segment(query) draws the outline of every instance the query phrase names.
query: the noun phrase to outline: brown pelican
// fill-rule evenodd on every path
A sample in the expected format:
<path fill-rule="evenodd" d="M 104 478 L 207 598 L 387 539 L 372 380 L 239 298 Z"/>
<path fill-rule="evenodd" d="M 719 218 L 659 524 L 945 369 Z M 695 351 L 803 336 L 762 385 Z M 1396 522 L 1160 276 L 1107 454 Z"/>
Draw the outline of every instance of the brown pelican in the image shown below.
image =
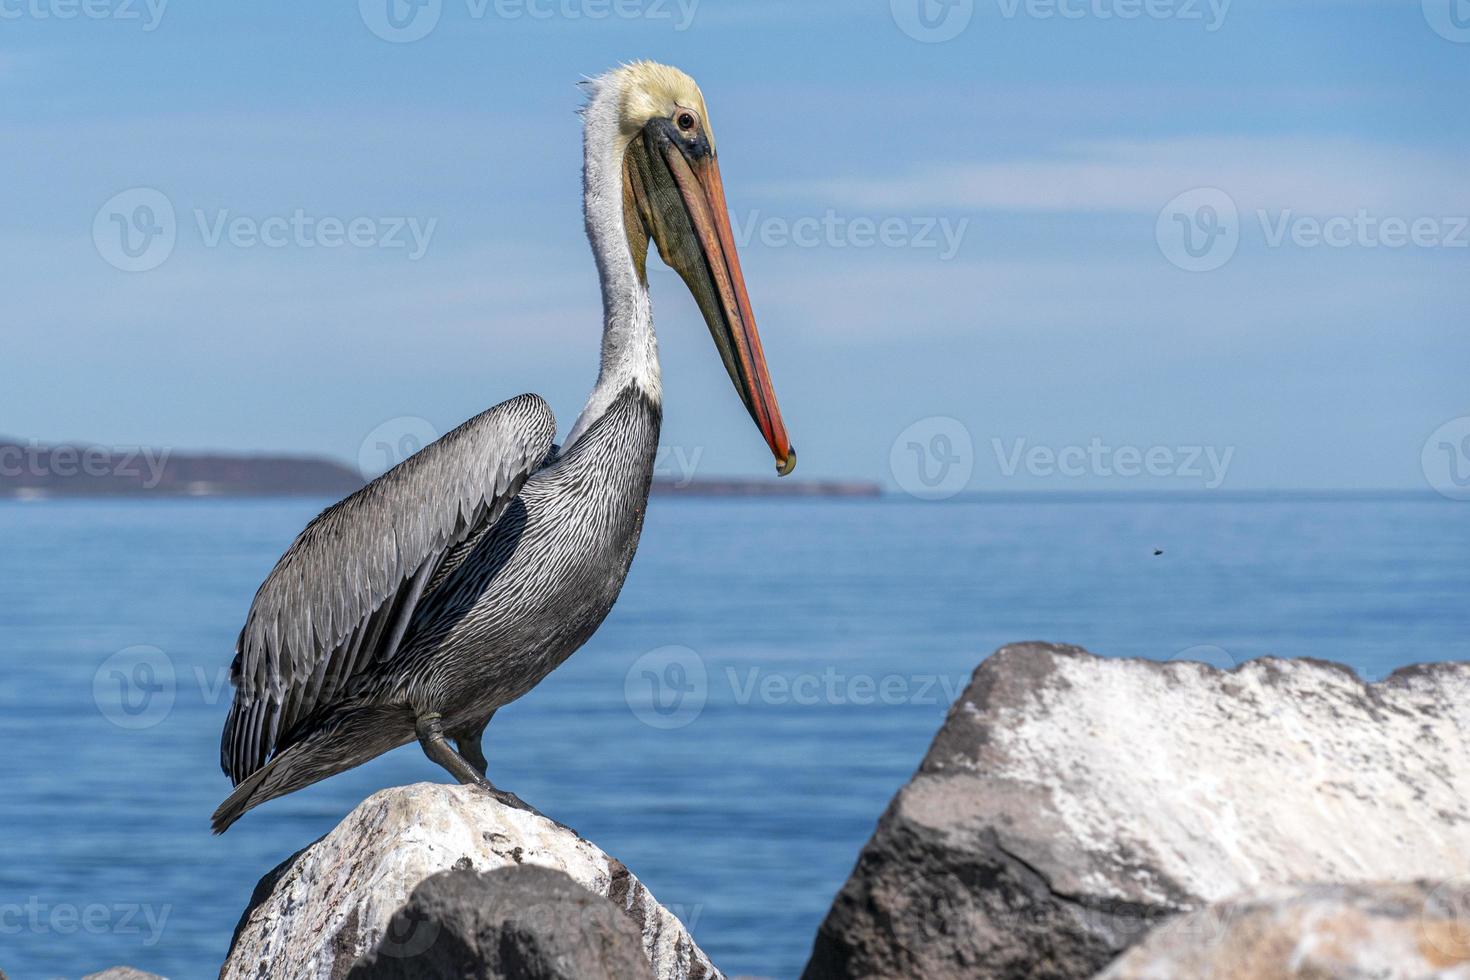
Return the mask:
<path fill-rule="evenodd" d="M 609 612 L 624 583 L 642 528 L 661 421 L 660 377 L 646 272 L 649 240 L 692 291 L 736 388 L 785 476 L 796 464 L 769 377 L 735 247 L 706 103 L 694 80 L 674 68 L 646 62 L 628 65 L 587 82 L 583 211 L 602 286 L 604 318 L 600 371 L 595 387 L 563 446 L 552 445 L 557 425 L 545 400 L 529 393 L 485 411 L 318 516 L 304 529 L 258 590 L 238 640 L 230 675 L 236 693 L 222 734 L 221 765 L 236 787 L 212 817 L 220 833 L 248 810 L 413 741 L 455 778 L 522 806 L 489 782 L 480 737 L 496 709 L 524 695 L 589 639 Z"/>

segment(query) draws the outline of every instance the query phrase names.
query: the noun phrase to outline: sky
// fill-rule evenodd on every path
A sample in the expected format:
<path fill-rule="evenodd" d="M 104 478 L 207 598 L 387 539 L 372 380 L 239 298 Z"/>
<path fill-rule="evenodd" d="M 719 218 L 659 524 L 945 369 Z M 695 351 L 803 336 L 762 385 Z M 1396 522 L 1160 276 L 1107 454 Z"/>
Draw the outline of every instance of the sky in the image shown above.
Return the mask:
<path fill-rule="evenodd" d="M 602 311 L 580 214 L 580 79 L 636 57 L 669 61 L 698 78 L 708 101 L 748 284 L 802 477 L 865 478 L 930 499 L 965 491 L 1423 488 L 1470 473 L 1470 99 L 1470 0 L 413 0 L 230 4 L 185 0 L 0 0 L 0 357 L 0 434 L 48 442 L 331 454 L 371 470 L 489 406 L 526 390 L 546 396 L 567 433 L 595 377 Z M 683 284 L 660 266 L 651 276 L 665 387 L 663 475 L 772 477 L 770 455 L 740 405 Z"/>

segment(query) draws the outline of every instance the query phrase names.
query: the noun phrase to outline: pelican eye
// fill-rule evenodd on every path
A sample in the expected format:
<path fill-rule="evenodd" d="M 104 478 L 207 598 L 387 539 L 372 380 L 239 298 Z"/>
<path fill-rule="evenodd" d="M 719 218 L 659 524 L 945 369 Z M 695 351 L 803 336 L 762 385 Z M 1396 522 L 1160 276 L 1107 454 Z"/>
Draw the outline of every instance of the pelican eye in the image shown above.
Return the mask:
<path fill-rule="evenodd" d="M 696 125 L 696 120 L 693 114 L 689 112 L 681 112 L 676 118 L 676 124 L 681 131 L 688 132 L 692 131 Z"/>

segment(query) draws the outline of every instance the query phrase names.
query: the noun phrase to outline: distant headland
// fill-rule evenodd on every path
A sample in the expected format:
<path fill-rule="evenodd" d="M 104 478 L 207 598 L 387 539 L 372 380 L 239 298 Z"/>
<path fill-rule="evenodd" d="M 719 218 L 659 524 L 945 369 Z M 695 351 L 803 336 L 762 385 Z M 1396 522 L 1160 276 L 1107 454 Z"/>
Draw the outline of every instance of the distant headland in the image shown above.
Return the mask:
<path fill-rule="evenodd" d="M 73 498 L 228 498 L 285 496 L 342 497 L 362 487 L 366 481 L 354 467 L 326 457 L 266 454 L 256 455 L 177 451 L 144 447 L 123 448 L 88 445 L 44 445 L 0 436 L 0 499 L 39 500 Z M 674 479 L 655 477 L 653 494 L 667 496 L 729 497 L 873 498 L 881 495 L 879 484 L 861 481 L 802 481 L 734 478 Z"/>

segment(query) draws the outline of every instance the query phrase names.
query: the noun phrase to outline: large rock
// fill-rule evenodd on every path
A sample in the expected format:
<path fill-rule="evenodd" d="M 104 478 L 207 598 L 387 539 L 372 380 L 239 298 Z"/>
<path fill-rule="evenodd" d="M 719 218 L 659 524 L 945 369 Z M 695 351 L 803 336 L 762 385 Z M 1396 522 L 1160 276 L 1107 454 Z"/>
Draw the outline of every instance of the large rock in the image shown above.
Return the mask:
<path fill-rule="evenodd" d="M 1003 648 L 980 665 L 915 775 L 891 804 L 820 929 L 806 977 L 1073 978 L 1091 976 L 1161 921 L 1256 887 L 1289 882 L 1439 879 L 1470 872 L 1470 664 L 1406 667 L 1379 684 L 1364 684 L 1347 668 L 1317 661 L 1257 660 L 1227 672 L 1196 663 L 1101 659 L 1076 648 L 1026 643 Z"/>
<path fill-rule="evenodd" d="M 377 949 L 356 963 L 346 980 L 417 980 L 428 977 L 486 980 L 653 980 L 653 970 L 643 951 L 640 932 L 623 910 L 608 900 L 585 889 L 561 872 L 535 866 L 521 866 L 488 872 L 450 871 L 431 876 L 415 888 L 408 902 L 394 916 Z"/>
<path fill-rule="evenodd" d="M 166 980 L 161 976 L 126 966 L 114 966 L 99 972 L 84 976 L 81 980 Z M 0 980 L 5 980 L 3 972 L 0 972 Z"/>
<path fill-rule="evenodd" d="M 1099 976 L 1096 980 L 1177 980 L 1196 977 L 1220 980 L 1255 980 L 1259 978 L 1354 978 L 1392 980 L 1470 980 L 1470 886 L 1459 882 L 1438 886 L 1393 883 L 1376 885 L 1324 885 L 1267 889 L 1166 922 Z"/>
<path fill-rule="evenodd" d="M 505 806 L 474 788 L 426 783 L 379 792 L 360 805 L 331 832 L 263 878 L 239 924 L 221 980 L 339 979 L 362 956 L 377 947 L 391 918 L 426 877 L 453 869 L 487 871 L 527 864 L 562 871 L 580 886 L 611 901 L 633 919 L 644 952 L 659 980 L 695 980 L 722 977 L 673 914 L 661 906 L 625 866 L 567 828 L 541 816 Z"/>

